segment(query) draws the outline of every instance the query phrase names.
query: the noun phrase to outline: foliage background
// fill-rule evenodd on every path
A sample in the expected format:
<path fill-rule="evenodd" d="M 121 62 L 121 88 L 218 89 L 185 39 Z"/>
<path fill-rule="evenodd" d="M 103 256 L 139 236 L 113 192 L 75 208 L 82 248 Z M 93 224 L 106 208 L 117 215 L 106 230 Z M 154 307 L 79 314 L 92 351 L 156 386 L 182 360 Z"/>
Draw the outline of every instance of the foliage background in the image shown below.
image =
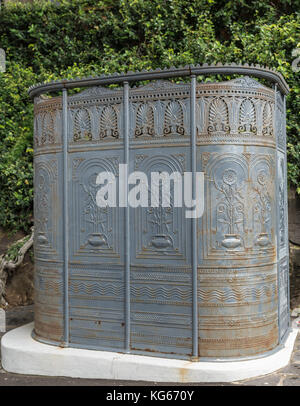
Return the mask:
<path fill-rule="evenodd" d="M 0 226 L 8 229 L 28 231 L 32 220 L 33 176 L 33 104 L 27 93 L 28 87 L 37 82 L 130 70 L 151 69 L 197 63 L 215 63 L 219 62 L 256 63 L 275 68 L 283 74 L 291 90 L 287 100 L 288 162 L 288 174 L 289 184 L 295 186 L 300 194 L 300 165 L 299 118 L 300 97 L 299 92 L 299 73 L 292 72 L 293 50 L 300 47 L 300 0 L 247 1 L 243 0 L 96 0 L 64 0 L 51 2 L 39 0 L 29 4 L 14 2 L 7 3 L 0 11 L 0 47 L 5 49 L 7 58 L 7 71 L 0 75 Z"/>

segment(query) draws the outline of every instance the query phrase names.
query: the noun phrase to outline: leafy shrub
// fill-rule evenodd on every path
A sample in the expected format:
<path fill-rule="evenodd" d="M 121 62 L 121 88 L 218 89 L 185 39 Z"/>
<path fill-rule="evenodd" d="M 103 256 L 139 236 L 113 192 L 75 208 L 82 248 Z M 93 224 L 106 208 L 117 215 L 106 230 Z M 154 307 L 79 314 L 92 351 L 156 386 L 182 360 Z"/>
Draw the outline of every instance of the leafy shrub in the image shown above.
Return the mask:
<path fill-rule="evenodd" d="M 288 173 L 289 182 L 300 190 L 299 96 L 299 74 L 292 71 L 293 50 L 300 47 L 300 31 L 299 0 L 250 1 L 240 0 L 153 0 L 63 0 L 52 2 L 39 0 L 29 4 L 12 3 L 0 9 L 0 46 L 6 50 L 8 64 L 6 73 L 0 75 L 0 225 L 10 228 L 28 230 L 32 214 L 32 159 L 33 105 L 27 94 L 28 87 L 37 82 L 130 70 L 151 69 L 196 63 L 239 62 L 257 63 L 273 67 L 283 74 L 291 89 L 287 99 Z"/>

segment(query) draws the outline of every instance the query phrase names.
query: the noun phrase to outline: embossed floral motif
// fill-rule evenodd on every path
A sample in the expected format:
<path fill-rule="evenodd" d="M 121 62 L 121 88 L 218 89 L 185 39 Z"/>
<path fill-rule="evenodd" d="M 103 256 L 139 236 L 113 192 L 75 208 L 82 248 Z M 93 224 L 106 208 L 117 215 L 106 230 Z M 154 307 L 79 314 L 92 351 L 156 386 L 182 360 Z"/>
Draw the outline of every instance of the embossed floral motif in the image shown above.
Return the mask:
<path fill-rule="evenodd" d="M 253 185 L 254 195 L 254 222 L 258 224 L 259 229 L 259 233 L 256 237 L 255 241 L 257 245 L 264 246 L 268 245 L 269 243 L 268 225 L 271 219 L 271 200 L 270 196 L 268 192 L 268 182 L 270 178 L 270 174 L 264 168 L 258 171 L 256 178 L 257 182 Z"/>
<path fill-rule="evenodd" d="M 257 180 L 259 184 L 264 186 L 266 184 L 268 177 L 267 179 L 267 174 L 264 170 L 260 170 L 258 173 L 257 178 Z"/>
<path fill-rule="evenodd" d="M 248 76 L 245 76 L 238 78 L 231 81 L 230 83 L 231 83 L 236 86 L 246 87 L 253 88 L 261 88 L 262 86 L 261 84 L 252 78 L 251 78 Z"/>
<path fill-rule="evenodd" d="M 172 214 L 172 208 L 164 208 L 161 206 L 159 207 L 155 207 L 149 208 L 148 213 L 150 214 L 150 218 L 149 222 L 151 223 L 153 231 L 157 233 L 162 233 L 166 231 L 167 233 L 169 230 L 169 225 L 173 222 L 170 218 L 170 214 Z"/>
<path fill-rule="evenodd" d="M 151 227 L 151 234 L 150 238 L 149 245 L 159 250 L 164 251 L 173 247 L 173 241 L 170 235 L 171 230 L 173 222 L 173 206 L 172 191 L 170 191 L 170 207 L 163 207 L 162 202 L 160 197 L 155 202 L 156 207 L 149 207 L 147 210 L 147 220 Z M 160 190 L 159 195 L 162 196 L 160 182 L 156 183 L 156 185 Z"/>
<path fill-rule="evenodd" d="M 284 131 L 284 119 L 283 115 L 280 110 L 277 110 L 276 119 L 276 124 L 277 140 L 278 144 L 280 147 L 284 147 L 285 146 Z"/>
<path fill-rule="evenodd" d="M 273 118 L 272 109 L 270 103 L 266 103 L 263 112 L 263 129 L 262 131 L 264 135 L 272 135 L 273 133 Z"/>
<path fill-rule="evenodd" d="M 230 128 L 228 124 L 228 108 L 224 100 L 220 99 L 216 99 L 212 101 L 212 102 L 209 109 L 209 121 L 208 132 L 229 132 Z"/>
<path fill-rule="evenodd" d="M 279 184 L 279 241 L 280 247 L 284 247 L 285 243 L 285 234 L 286 230 L 285 217 L 285 197 L 284 176 L 284 162 L 282 158 L 280 161 L 280 168 L 281 174 L 280 178 L 281 180 Z"/>
<path fill-rule="evenodd" d="M 85 139 L 86 140 L 90 140 L 92 139 L 91 128 L 91 121 L 89 113 L 87 109 L 81 109 L 76 113 L 74 121 L 74 141 L 77 141 Z"/>
<path fill-rule="evenodd" d="M 289 273 L 288 266 L 288 262 L 285 258 L 280 262 L 279 267 L 279 302 L 280 308 L 279 310 L 280 314 L 279 321 L 280 319 L 280 324 L 281 338 L 283 337 L 288 327 L 289 320 L 288 305 L 288 277 L 289 279 L 288 271 Z"/>
<path fill-rule="evenodd" d="M 118 127 L 117 116 L 116 112 L 113 107 L 109 106 L 108 106 L 103 109 L 103 110 L 100 117 L 100 138 L 111 137 L 118 138 L 119 136 Z"/>
<path fill-rule="evenodd" d="M 45 176 L 41 171 L 37 176 L 37 180 L 36 187 L 37 189 L 35 193 L 35 208 L 36 214 L 35 218 L 36 236 L 36 240 L 38 245 L 43 245 L 48 243 L 47 228 L 48 221 L 49 217 L 49 198 L 48 194 L 49 186 L 47 183 Z"/>
<path fill-rule="evenodd" d="M 236 183 L 237 179 L 237 175 L 235 171 L 231 169 L 226 169 L 223 175 L 223 182 L 228 185 L 232 185 Z"/>
<path fill-rule="evenodd" d="M 148 135 L 154 136 L 154 115 L 153 108 L 147 104 L 141 104 L 138 109 L 136 115 L 136 123 L 135 136 Z"/>
<path fill-rule="evenodd" d="M 45 143 L 46 139 L 46 137 L 43 133 L 44 115 L 42 114 L 37 114 L 35 120 L 34 136 L 35 146 L 37 147 L 41 146 Z"/>
<path fill-rule="evenodd" d="M 183 111 L 181 105 L 176 101 L 171 101 L 167 106 L 165 112 L 164 134 L 177 133 L 183 135 L 184 135 L 183 115 Z"/>
<path fill-rule="evenodd" d="M 43 120 L 42 133 L 41 140 L 41 144 L 50 143 L 50 144 L 54 143 L 55 139 L 54 131 L 55 131 L 54 125 L 54 121 L 53 116 L 51 113 L 48 112 L 44 115 Z"/>
<path fill-rule="evenodd" d="M 150 241 L 150 245 L 157 249 L 164 250 L 173 246 L 173 241 L 169 234 L 169 227 L 172 223 L 172 207 L 165 208 L 161 206 L 159 207 L 152 207 L 148 209 L 149 221 L 152 227 L 152 235 Z"/>
<path fill-rule="evenodd" d="M 88 178 L 86 182 L 82 184 L 82 186 L 85 192 L 85 201 L 83 213 L 86 222 L 90 225 L 89 229 L 90 233 L 88 234 L 86 243 L 93 249 L 98 249 L 102 247 L 108 245 L 107 231 L 108 231 L 108 207 L 98 207 L 96 200 L 96 194 L 98 189 L 98 185 L 96 183 L 96 179 L 99 173 L 92 173 Z"/>
<path fill-rule="evenodd" d="M 239 247 L 242 243 L 242 239 L 238 234 L 240 226 L 243 227 L 244 215 L 243 211 L 244 209 L 243 197 L 242 193 L 243 185 L 237 185 L 238 177 L 236 172 L 233 168 L 229 168 L 224 171 L 222 178 L 222 184 L 218 185 L 216 184 L 217 189 L 223 194 L 223 198 L 219 202 L 217 206 L 217 222 L 223 225 L 227 229 L 225 232 L 224 237 L 221 243 L 226 249 L 233 249 Z"/>
<path fill-rule="evenodd" d="M 240 109 L 240 113 L 239 120 L 240 124 L 239 129 L 240 132 L 251 132 L 256 133 L 257 130 L 255 125 L 256 121 L 255 110 L 254 106 L 251 100 L 247 99 L 242 102 Z"/>

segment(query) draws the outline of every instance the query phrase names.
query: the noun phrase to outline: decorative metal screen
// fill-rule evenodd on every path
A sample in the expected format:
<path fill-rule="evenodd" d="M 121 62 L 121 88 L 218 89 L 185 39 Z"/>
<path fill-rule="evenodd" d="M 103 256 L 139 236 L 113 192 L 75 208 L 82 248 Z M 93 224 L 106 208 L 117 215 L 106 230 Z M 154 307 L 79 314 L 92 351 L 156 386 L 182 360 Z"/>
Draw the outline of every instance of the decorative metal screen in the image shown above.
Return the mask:
<path fill-rule="evenodd" d="M 280 76 L 272 71 L 244 66 L 236 68 L 224 67 L 184 69 L 135 74 L 95 80 L 90 79 L 41 85 L 29 90 L 35 98 L 35 279 L 36 302 L 34 335 L 36 339 L 59 345 L 181 358 L 230 358 L 256 356 L 276 348 L 285 337 L 289 324 L 288 241 L 287 219 L 285 105 L 286 84 Z M 186 219 L 182 207 L 171 207 L 103 208 L 96 205 L 97 175 L 103 171 L 110 171 L 118 178 L 121 163 L 128 163 L 130 171 L 179 173 L 201 171 L 205 174 L 205 214 L 198 220 Z M 247 75 L 224 82 L 196 83 L 196 76 L 203 73 L 242 73 Z M 191 83 L 174 84 L 164 77 L 191 76 Z M 260 76 L 275 82 L 273 89 L 265 86 L 246 74 Z M 63 89 L 63 97 L 41 98 L 40 93 Z M 71 87 L 91 86 L 75 95 L 67 96 L 66 83 Z M 147 79 L 159 79 L 138 87 L 130 87 L 128 82 Z M 103 86 L 112 83 L 124 83 L 124 88 L 111 89 Z"/>

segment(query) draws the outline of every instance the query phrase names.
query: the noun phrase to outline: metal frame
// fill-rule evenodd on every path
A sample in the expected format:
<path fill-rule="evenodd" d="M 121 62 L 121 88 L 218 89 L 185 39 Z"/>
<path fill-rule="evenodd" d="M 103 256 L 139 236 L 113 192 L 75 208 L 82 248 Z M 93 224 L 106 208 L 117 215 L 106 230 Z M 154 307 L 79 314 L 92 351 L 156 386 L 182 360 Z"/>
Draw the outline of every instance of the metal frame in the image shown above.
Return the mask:
<path fill-rule="evenodd" d="M 275 104 L 277 88 L 285 95 L 289 93 L 289 88 L 281 74 L 265 67 L 244 65 L 240 66 L 234 64 L 226 65 L 219 64 L 215 66 L 204 65 L 190 66 L 162 70 L 158 69 L 154 71 L 131 72 L 91 78 L 58 81 L 45 84 L 39 84 L 29 89 L 29 96 L 36 97 L 47 92 L 62 91 L 62 109 L 63 167 L 63 267 L 64 271 L 63 284 L 64 300 L 63 304 L 64 314 L 64 323 L 63 346 L 76 347 L 69 342 L 69 271 L 68 267 L 69 255 L 68 249 L 69 245 L 68 236 L 68 123 L 68 89 L 123 83 L 124 157 L 124 164 L 129 165 L 130 159 L 129 153 L 130 149 L 129 132 L 129 82 L 179 77 L 190 77 L 190 149 L 192 180 L 192 198 L 195 199 L 196 189 L 196 174 L 197 169 L 196 154 L 197 139 L 195 118 L 196 110 L 196 84 L 198 75 L 207 75 L 224 74 L 228 75 L 237 74 L 248 75 L 262 78 L 275 83 Z M 197 284 L 198 280 L 197 273 L 198 269 L 197 248 L 197 219 L 192 219 L 192 239 L 191 255 L 192 263 L 192 360 L 198 361 L 198 319 Z M 130 212 L 129 207 L 124 207 L 125 229 L 124 242 L 125 264 L 125 275 L 124 279 L 125 293 L 125 327 L 124 348 L 125 352 L 130 352 L 130 337 L 131 333 L 130 318 Z M 126 199 L 128 194 L 128 183 L 126 178 L 126 189 L 125 193 Z M 49 340 L 44 340 L 36 338 L 43 342 L 53 343 Z M 246 359 L 259 358 L 255 356 Z M 277 329 L 280 330 L 280 324 Z"/>
<path fill-rule="evenodd" d="M 69 261 L 69 242 L 68 219 L 68 184 L 67 180 L 68 168 L 68 100 L 67 89 L 63 88 L 62 107 L 62 120 L 63 156 L 63 268 L 64 272 L 63 276 L 64 302 L 64 340 L 63 345 L 67 347 L 69 344 L 69 291 L 68 287 L 69 283 L 69 269 L 68 265 Z"/>
<path fill-rule="evenodd" d="M 286 133 L 286 96 L 285 94 L 283 98 L 284 112 L 284 127 Z M 288 305 L 290 302 L 290 279 L 288 276 L 288 296 L 287 301 L 288 299 Z M 290 307 L 291 306 L 288 306 L 288 315 L 289 325 L 289 329 L 291 329 Z M 287 251 L 286 256 L 287 254 L 287 261 L 289 265 L 289 243 L 287 243 Z M 286 210 L 286 222 L 287 226 L 289 224 L 288 217 L 288 210 Z M 286 172 L 285 181 L 285 188 L 287 192 L 287 174 Z M 286 170 L 287 172 L 287 154 L 285 151 L 285 156 Z M 288 200 L 288 195 L 287 198 Z"/>
<path fill-rule="evenodd" d="M 131 331 L 130 326 L 130 224 L 129 209 L 128 205 L 124 208 L 125 228 L 125 239 L 124 247 L 125 261 L 125 351 L 130 353 L 130 335 Z M 129 83 L 125 80 L 123 91 L 124 126 L 124 163 L 129 165 Z M 127 203 L 128 197 L 128 172 L 126 172 L 126 177 L 125 181 L 126 189 L 125 194 Z"/>
<path fill-rule="evenodd" d="M 39 83 L 29 89 L 29 96 L 34 97 L 44 93 L 62 90 L 64 88 L 69 89 L 81 87 L 89 87 L 101 85 L 107 85 L 128 82 L 132 82 L 177 77 L 183 77 L 195 75 L 208 75 L 223 74 L 230 75 L 235 74 L 248 75 L 262 78 L 274 83 L 277 83 L 282 93 L 287 95 L 289 92 L 289 88 L 282 75 L 274 70 L 258 65 L 237 65 L 233 63 L 225 65 L 220 64 L 214 65 L 190 65 L 183 67 L 151 71 L 132 72 L 108 75 L 103 75 L 99 77 L 93 77 L 82 79 L 78 78 L 73 80 L 68 80 L 53 81 L 46 84 Z"/>
<path fill-rule="evenodd" d="M 198 357 L 198 311 L 197 288 L 197 242 L 197 219 L 192 218 L 192 321 L 193 325 L 192 332 L 193 357 L 196 361 Z M 194 200 L 196 197 L 196 170 L 197 172 L 196 163 L 196 135 L 195 112 L 196 106 L 196 76 L 192 74 L 191 78 L 190 97 L 190 120 L 191 142 L 191 160 L 192 182 L 192 199 Z"/>

